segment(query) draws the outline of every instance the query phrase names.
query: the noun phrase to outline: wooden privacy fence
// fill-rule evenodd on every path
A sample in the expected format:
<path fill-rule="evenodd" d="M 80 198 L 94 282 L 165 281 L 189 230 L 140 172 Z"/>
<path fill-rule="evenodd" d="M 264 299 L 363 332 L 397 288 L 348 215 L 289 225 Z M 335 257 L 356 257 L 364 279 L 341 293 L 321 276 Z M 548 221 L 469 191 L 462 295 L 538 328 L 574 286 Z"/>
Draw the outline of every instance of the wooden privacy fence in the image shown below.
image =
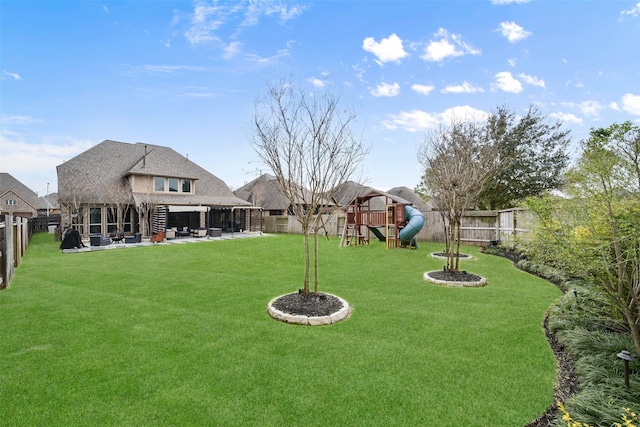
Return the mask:
<path fill-rule="evenodd" d="M 499 241 L 504 246 L 514 246 L 516 236 L 529 232 L 534 224 L 533 217 L 529 211 L 517 208 L 504 210 L 478 211 L 469 211 L 464 214 L 461 223 L 461 243 L 479 246 L 486 246 Z M 418 241 L 429 242 L 445 242 L 445 232 L 443 218 L 440 211 L 422 212 L 425 218 L 425 224 L 416 237 Z M 283 216 L 264 216 L 264 232 L 271 233 L 302 234 L 302 228 L 298 221 L 292 216 L 281 215 Z M 324 229 L 319 230 L 322 235 L 326 232 L 329 236 L 341 236 L 346 218 L 344 212 L 329 216 L 323 216 Z"/>
<path fill-rule="evenodd" d="M 15 269 L 20 263 L 26 251 L 29 242 L 30 230 L 28 219 L 10 215 L 0 215 L 0 289 L 6 288 L 9 284 Z"/>

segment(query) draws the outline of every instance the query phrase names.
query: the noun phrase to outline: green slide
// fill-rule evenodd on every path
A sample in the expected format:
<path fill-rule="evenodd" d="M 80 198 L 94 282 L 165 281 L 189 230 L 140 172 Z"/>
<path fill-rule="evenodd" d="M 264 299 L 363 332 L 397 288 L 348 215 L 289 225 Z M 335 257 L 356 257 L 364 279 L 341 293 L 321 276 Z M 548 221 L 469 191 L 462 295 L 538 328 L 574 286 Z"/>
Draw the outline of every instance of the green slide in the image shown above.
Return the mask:
<path fill-rule="evenodd" d="M 380 241 L 385 242 L 386 240 L 385 236 L 381 233 L 380 229 L 375 227 L 368 227 L 368 229 L 372 231 Z"/>

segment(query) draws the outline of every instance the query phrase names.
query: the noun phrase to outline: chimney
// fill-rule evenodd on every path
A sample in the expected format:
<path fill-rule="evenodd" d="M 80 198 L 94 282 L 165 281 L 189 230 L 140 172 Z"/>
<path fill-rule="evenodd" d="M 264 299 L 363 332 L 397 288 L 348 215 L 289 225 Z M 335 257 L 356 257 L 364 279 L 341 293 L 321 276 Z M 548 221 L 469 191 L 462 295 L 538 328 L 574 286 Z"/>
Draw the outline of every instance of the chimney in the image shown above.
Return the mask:
<path fill-rule="evenodd" d="M 145 169 L 146 169 L 146 162 L 147 150 L 147 146 L 145 143 L 144 150 L 143 163 L 142 168 Z"/>

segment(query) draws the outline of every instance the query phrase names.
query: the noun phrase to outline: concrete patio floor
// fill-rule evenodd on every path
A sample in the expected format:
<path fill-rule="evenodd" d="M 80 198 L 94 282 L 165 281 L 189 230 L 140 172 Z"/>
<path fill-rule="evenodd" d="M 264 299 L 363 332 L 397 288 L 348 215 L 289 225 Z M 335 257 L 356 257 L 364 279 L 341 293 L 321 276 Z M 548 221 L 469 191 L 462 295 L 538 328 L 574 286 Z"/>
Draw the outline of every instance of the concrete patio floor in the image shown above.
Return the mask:
<path fill-rule="evenodd" d="M 157 243 L 153 243 L 148 239 L 143 239 L 143 241 L 139 243 L 114 243 L 104 246 L 90 246 L 89 240 L 82 239 L 85 246 L 84 248 L 76 249 L 63 249 L 62 253 L 79 253 L 96 251 L 128 248 L 145 246 L 168 245 L 178 244 L 197 243 L 220 240 L 230 240 L 248 238 L 263 237 L 269 235 L 262 232 L 252 232 L 242 231 L 244 232 L 224 233 L 218 237 L 182 237 L 171 239 L 166 239 L 162 242 Z"/>

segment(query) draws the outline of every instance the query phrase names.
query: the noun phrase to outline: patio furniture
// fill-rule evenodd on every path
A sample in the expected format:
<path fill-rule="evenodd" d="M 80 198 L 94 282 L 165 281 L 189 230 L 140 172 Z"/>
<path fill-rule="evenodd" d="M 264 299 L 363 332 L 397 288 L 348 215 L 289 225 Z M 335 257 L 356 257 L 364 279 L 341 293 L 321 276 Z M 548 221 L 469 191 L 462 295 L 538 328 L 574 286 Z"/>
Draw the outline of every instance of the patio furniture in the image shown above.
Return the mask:
<path fill-rule="evenodd" d="M 124 233 L 123 231 L 118 229 L 119 230 L 115 230 L 110 233 L 110 237 L 113 243 L 121 243 L 124 238 L 125 238 Z"/>
<path fill-rule="evenodd" d="M 177 237 L 189 237 L 190 235 L 189 228 L 187 227 L 177 227 L 176 234 Z"/>
<path fill-rule="evenodd" d="M 222 229 L 220 228 L 209 228 L 208 231 L 208 236 L 211 237 L 221 237 L 222 235 Z"/>
<path fill-rule="evenodd" d="M 141 243 L 141 235 L 140 233 L 136 233 L 132 236 L 126 236 L 124 239 L 124 243 Z"/>
<path fill-rule="evenodd" d="M 164 241 L 165 235 L 165 231 L 163 230 L 161 231 L 159 231 L 154 234 L 153 235 L 150 240 L 153 243 L 158 243 Z"/>
<path fill-rule="evenodd" d="M 168 239 L 175 239 L 176 237 L 176 232 L 175 228 L 169 228 L 165 230 L 165 238 Z"/>
<path fill-rule="evenodd" d="M 103 235 L 99 233 L 95 233 L 90 235 L 90 246 L 106 246 L 112 243 L 110 237 L 105 236 L 101 236 Z"/>
<path fill-rule="evenodd" d="M 191 237 L 196 237 L 200 238 L 201 237 L 205 237 L 207 234 L 207 229 L 203 228 L 199 228 L 197 229 L 192 229 L 191 232 Z"/>

